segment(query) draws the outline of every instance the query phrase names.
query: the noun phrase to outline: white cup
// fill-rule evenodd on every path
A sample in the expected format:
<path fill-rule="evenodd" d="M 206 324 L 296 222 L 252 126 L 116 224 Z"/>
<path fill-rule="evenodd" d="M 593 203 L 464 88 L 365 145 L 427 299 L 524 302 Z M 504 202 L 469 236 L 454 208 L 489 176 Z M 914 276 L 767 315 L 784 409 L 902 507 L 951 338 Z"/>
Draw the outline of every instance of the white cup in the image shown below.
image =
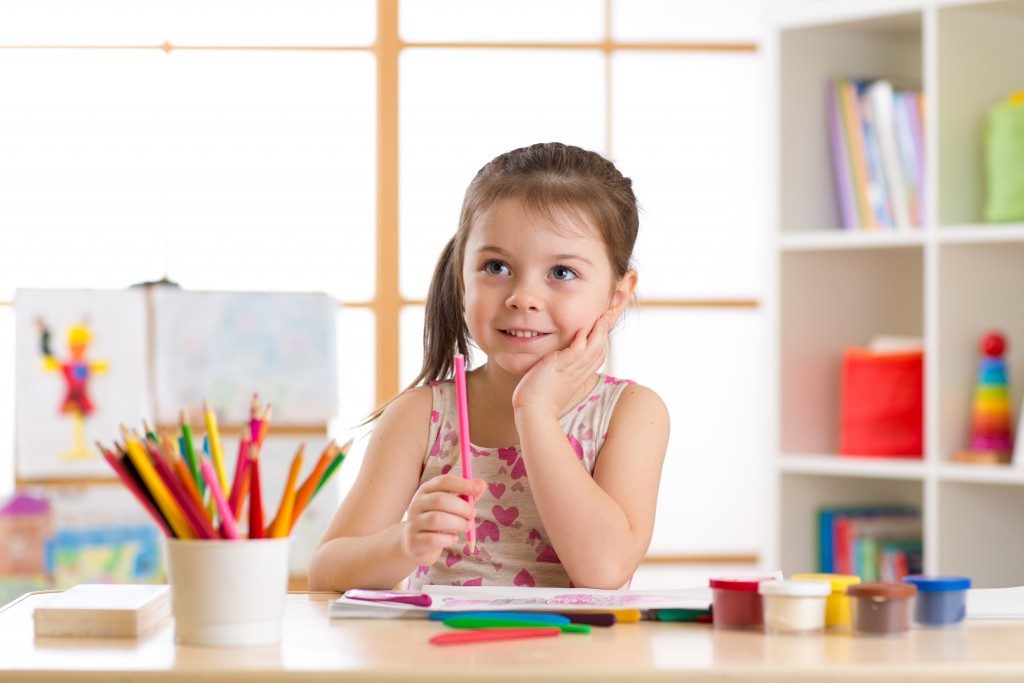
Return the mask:
<path fill-rule="evenodd" d="M 210 646 L 257 646 L 279 644 L 288 582 L 288 538 L 252 540 L 188 540 L 166 539 L 166 545 L 176 643 Z"/>

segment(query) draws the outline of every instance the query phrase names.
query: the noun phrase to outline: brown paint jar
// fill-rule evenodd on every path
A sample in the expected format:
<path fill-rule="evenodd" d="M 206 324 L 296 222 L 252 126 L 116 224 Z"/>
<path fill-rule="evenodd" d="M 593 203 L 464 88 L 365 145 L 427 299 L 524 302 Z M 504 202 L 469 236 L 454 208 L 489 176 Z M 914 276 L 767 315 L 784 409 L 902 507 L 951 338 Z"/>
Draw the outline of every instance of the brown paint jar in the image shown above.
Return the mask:
<path fill-rule="evenodd" d="M 877 582 L 849 586 L 847 591 L 853 605 L 853 630 L 856 635 L 884 636 L 901 634 L 910 630 L 911 622 L 911 610 L 913 599 L 916 593 L 916 587 L 910 584 Z"/>

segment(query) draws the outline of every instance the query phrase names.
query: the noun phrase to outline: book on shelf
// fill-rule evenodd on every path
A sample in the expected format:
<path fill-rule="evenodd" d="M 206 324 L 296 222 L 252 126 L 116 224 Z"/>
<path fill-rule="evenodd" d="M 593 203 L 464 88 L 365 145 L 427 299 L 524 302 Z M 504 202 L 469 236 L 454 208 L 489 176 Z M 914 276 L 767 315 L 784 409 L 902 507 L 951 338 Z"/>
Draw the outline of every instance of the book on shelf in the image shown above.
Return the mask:
<path fill-rule="evenodd" d="M 838 77 L 829 80 L 826 92 L 826 112 L 833 171 L 842 225 L 845 229 L 895 229 L 917 227 L 924 225 L 923 197 L 924 177 L 923 103 L 921 93 L 912 89 L 895 89 L 890 79 L 862 79 Z"/>
<path fill-rule="evenodd" d="M 827 573 L 856 574 L 866 581 L 899 581 L 908 574 L 920 573 L 922 569 L 922 529 L 919 509 L 908 506 L 866 506 L 858 507 L 821 508 L 818 513 L 819 551 L 819 571 Z"/>
<path fill-rule="evenodd" d="M 138 637 L 171 614 L 170 590 L 168 585 L 148 584 L 79 584 L 67 590 L 44 596 L 44 602 L 34 610 L 33 617 L 36 637 Z"/>

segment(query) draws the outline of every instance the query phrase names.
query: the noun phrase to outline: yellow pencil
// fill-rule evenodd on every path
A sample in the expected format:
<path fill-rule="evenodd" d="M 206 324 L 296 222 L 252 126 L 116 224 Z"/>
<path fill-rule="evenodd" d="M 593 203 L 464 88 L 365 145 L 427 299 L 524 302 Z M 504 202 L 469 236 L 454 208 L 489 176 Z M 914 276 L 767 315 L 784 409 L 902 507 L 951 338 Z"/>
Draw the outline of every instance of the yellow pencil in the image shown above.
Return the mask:
<path fill-rule="evenodd" d="M 220 441 L 216 417 L 208 401 L 204 400 L 204 415 L 211 458 L 216 472 L 218 481 L 222 491 L 229 491 L 229 489 L 224 462 L 224 456 L 221 441 Z"/>
<path fill-rule="evenodd" d="M 304 456 L 305 443 L 301 443 L 292 461 L 291 466 L 278 511 L 267 532 L 267 536 L 271 538 L 287 537 L 291 524 L 291 519 L 294 508 L 296 496 L 296 484 Z"/>
<path fill-rule="evenodd" d="M 177 537 L 183 539 L 194 539 L 196 536 L 191 526 L 186 520 L 182 511 L 173 498 L 153 466 L 141 444 L 125 430 L 123 434 L 128 455 L 146 485 L 153 495 L 157 503 Z"/>

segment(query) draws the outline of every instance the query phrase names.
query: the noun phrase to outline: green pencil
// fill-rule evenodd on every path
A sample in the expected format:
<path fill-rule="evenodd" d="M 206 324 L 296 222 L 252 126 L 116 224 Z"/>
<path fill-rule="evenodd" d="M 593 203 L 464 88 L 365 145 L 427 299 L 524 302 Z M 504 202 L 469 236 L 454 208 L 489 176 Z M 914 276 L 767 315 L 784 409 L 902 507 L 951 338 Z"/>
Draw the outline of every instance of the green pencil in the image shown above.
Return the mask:
<path fill-rule="evenodd" d="M 181 436 L 183 443 L 183 454 L 195 481 L 199 489 L 201 495 L 205 495 L 205 483 L 200 471 L 199 462 L 196 456 L 194 448 L 191 426 L 184 409 L 180 413 Z"/>
<path fill-rule="evenodd" d="M 566 633 L 591 633 L 591 625 L 573 623 L 567 624 L 554 624 L 542 621 L 532 621 L 528 619 L 518 619 L 459 616 L 443 620 L 444 625 L 453 628 L 467 629 L 486 628 L 544 628 L 555 627 Z"/>
<path fill-rule="evenodd" d="M 321 479 L 318 483 L 311 497 L 315 497 L 324 484 L 328 481 L 335 471 L 341 464 L 345 458 L 348 451 L 354 442 L 351 438 L 345 445 L 340 448 L 338 453 L 334 458 L 324 473 Z"/>

